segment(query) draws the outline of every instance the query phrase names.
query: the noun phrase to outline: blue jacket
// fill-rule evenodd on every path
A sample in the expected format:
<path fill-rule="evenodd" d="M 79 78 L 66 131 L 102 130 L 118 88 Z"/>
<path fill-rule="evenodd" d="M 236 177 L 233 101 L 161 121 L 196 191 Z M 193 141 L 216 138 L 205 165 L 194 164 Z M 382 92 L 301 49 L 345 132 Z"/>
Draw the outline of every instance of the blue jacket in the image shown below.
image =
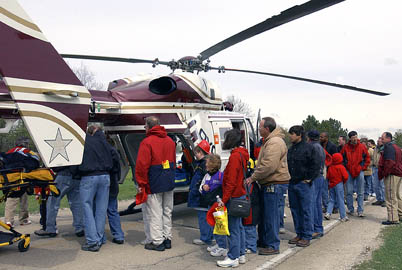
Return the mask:
<path fill-rule="evenodd" d="M 202 180 L 205 175 L 207 172 L 205 167 L 206 161 L 205 159 L 200 159 L 202 160 L 196 161 L 196 167 L 194 171 L 194 174 L 191 180 L 189 191 L 188 200 L 188 207 L 200 207 L 200 203 L 199 202 L 201 193 L 199 192 L 199 188 Z"/>

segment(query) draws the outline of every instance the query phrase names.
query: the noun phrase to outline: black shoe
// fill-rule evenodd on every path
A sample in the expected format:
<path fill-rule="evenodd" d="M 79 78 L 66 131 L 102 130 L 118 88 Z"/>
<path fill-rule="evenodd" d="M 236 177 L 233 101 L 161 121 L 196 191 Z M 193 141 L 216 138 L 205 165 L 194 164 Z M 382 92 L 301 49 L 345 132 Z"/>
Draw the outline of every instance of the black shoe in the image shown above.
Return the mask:
<path fill-rule="evenodd" d="M 312 235 L 312 239 L 317 239 L 322 237 L 324 235 L 322 233 L 314 232 Z"/>
<path fill-rule="evenodd" d="M 113 238 L 112 242 L 116 244 L 124 244 L 124 240 L 121 240 Z"/>
<path fill-rule="evenodd" d="M 100 245 L 96 244 L 88 245 L 90 244 L 85 243 L 84 246 L 83 244 L 81 249 L 84 251 L 98 252 L 100 249 Z"/>
<path fill-rule="evenodd" d="M 372 205 L 378 205 L 378 206 L 382 205 L 383 202 L 381 201 L 375 201 L 377 202 L 373 202 Z"/>
<path fill-rule="evenodd" d="M 57 236 L 57 233 L 54 233 L 48 232 L 42 229 L 39 230 L 34 231 L 34 232 L 37 236 L 46 237 L 50 237 L 52 238 Z"/>
<path fill-rule="evenodd" d="M 79 237 L 83 237 L 85 234 L 84 230 L 82 230 L 80 231 L 75 233 L 76 236 Z"/>
<path fill-rule="evenodd" d="M 397 221 L 392 221 L 386 220 L 388 221 L 384 221 L 383 220 L 382 225 L 397 225 L 400 223 Z"/>
<path fill-rule="evenodd" d="M 323 207 L 322 210 L 323 213 L 326 213 L 327 212 L 327 208 L 325 207 Z"/>
<path fill-rule="evenodd" d="M 386 202 L 384 200 L 381 205 L 382 207 L 386 207 Z"/>
<path fill-rule="evenodd" d="M 165 239 L 163 243 L 163 245 L 164 245 L 166 249 L 171 249 L 172 245 L 171 244 L 171 240 L 169 239 Z"/>
<path fill-rule="evenodd" d="M 159 245 L 155 245 L 152 243 L 147 244 L 145 245 L 145 249 L 150 250 L 160 251 L 164 251 L 165 249 L 165 245 L 163 243 Z"/>
<path fill-rule="evenodd" d="M 334 208 L 332 212 L 333 214 L 337 214 L 339 212 L 338 208 Z"/>

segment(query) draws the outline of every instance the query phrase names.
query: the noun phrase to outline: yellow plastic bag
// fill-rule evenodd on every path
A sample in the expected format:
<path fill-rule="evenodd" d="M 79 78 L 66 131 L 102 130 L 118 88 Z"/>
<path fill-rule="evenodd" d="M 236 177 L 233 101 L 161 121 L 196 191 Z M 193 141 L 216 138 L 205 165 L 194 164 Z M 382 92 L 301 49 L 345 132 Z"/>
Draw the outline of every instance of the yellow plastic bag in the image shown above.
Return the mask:
<path fill-rule="evenodd" d="M 226 207 L 218 207 L 214 213 L 213 214 L 215 220 L 215 224 L 214 228 L 213 233 L 219 235 L 230 235 L 229 231 L 228 222 L 228 218 L 227 211 Z"/>

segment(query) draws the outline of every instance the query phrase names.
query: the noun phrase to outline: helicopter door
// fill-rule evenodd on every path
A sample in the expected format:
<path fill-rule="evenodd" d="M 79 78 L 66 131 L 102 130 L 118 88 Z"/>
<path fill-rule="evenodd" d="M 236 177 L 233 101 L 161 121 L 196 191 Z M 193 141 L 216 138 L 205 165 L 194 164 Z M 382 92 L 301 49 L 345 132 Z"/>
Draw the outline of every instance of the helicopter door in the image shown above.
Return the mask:
<path fill-rule="evenodd" d="M 222 147 L 224 140 L 224 136 L 225 132 L 233 128 L 232 125 L 231 121 L 229 119 L 225 119 L 219 120 L 214 119 L 212 122 L 213 134 L 213 144 L 214 142 L 213 149 L 214 147 L 213 153 L 220 155 L 222 163 L 221 170 L 222 171 L 224 170 L 227 164 L 230 155 L 230 151 L 228 150 L 223 150 Z"/>
<path fill-rule="evenodd" d="M 127 156 L 121 141 L 119 135 L 114 134 L 110 135 L 110 136 L 114 143 L 114 146 L 117 150 L 120 156 L 120 168 L 121 176 L 119 180 L 119 184 L 122 184 L 124 181 L 130 169 Z"/>

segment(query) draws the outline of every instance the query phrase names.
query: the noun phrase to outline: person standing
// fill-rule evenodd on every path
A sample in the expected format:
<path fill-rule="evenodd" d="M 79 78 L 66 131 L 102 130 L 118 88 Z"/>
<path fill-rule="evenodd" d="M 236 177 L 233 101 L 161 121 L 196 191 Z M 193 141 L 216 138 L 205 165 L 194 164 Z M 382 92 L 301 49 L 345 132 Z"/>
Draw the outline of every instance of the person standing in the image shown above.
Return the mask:
<path fill-rule="evenodd" d="M 287 148 L 283 139 L 285 136 L 280 128 L 278 128 L 274 119 L 270 117 L 264 117 L 259 124 L 259 129 L 260 133 L 263 138 L 263 143 L 260 151 L 258 157 L 257 165 L 251 177 L 247 179 L 248 184 L 256 181 L 261 187 L 262 209 L 262 217 L 263 235 L 262 243 L 264 246 L 259 249 L 259 255 L 269 255 L 278 254 L 280 242 L 279 235 L 280 220 L 279 213 L 279 204 L 280 196 L 283 196 L 278 187 L 279 184 L 288 184 L 290 178 L 287 161 Z"/>
<path fill-rule="evenodd" d="M 304 137 L 304 127 L 297 125 L 291 127 L 289 130 L 290 140 L 292 144 L 287 156 L 289 172 L 291 177 L 288 192 L 289 202 L 295 229 L 297 235 L 293 239 L 289 240 L 289 244 L 296 244 L 297 246 L 304 247 L 309 246 L 312 238 L 313 228 L 312 197 L 313 190 L 311 182 L 319 176 L 320 168 L 320 161 L 312 145 L 305 142 Z"/>
<path fill-rule="evenodd" d="M 325 145 L 328 146 L 330 142 L 328 142 L 328 135 L 326 132 L 319 134 L 317 130 L 313 130 L 308 133 L 308 138 L 309 144 L 313 146 L 314 150 L 314 154 L 317 155 L 314 159 L 318 159 L 319 163 L 319 173 L 317 177 L 312 181 L 313 194 L 312 201 L 313 225 L 313 230 L 312 239 L 314 239 L 322 237 L 324 233 L 322 222 L 323 218 L 323 212 L 322 210 L 323 204 L 322 200 L 323 196 L 323 192 L 326 193 L 326 197 L 328 200 L 328 182 L 324 181 L 324 173 L 325 161 L 326 155 L 324 149 L 318 141 L 322 134 L 326 135 L 327 140 Z M 336 151 L 336 146 L 331 143 L 333 148 L 335 148 L 330 151 Z"/>
<path fill-rule="evenodd" d="M 82 205 L 80 197 L 80 180 L 77 176 L 78 166 L 65 166 L 52 169 L 57 173 L 55 181 L 57 187 L 60 192 L 59 196 L 49 196 L 46 206 L 46 229 L 36 230 L 34 233 L 39 236 L 56 237 L 58 233 L 58 230 L 56 224 L 56 220 L 61 201 L 66 194 L 73 217 L 73 226 L 77 237 L 81 237 L 84 236 L 84 225 Z"/>
<path fill-rule="evenodd" d="M 150 250 L 163 251 L 171 248 L 171 243 L 172 235 L 171 231 L 172 225 L 173 193 L 175 177 L 176 149 L 175 144 L 171 138 L 167 136 L 167 133 L 164 127 L 160 125 L 160 120 L 154 116 L 150 116 L 145 119 L 146 138 L 141 142 L 138 153 L 135 170 L 135 174 L 138 184 L 140 193 L 145 192 L 147 198 L 142 208 L 146 217 L 146 222 L 144 222 L 146 236 L 150 243 L 145 243 L 145 249 Z"/>
<path fill-rule="evenodd" d="M 197 212 L 198 221 L 200 233 L 200 237 L 196 239 L 193 239 L 193 244 L 198 245 L 205 245 L 212 246 L 213 234 L 213 228 L 207 224 L 206 219 L 207 210 L 207 206 L 201 207 L 200 203 L 200 199 L 201 193 L 199 190 L 201 185 L 202 180 L 207 173 L 206 164 L 206 158 L 210 153 L 210 145 L 206 140 L 202 140 L 194 149 L 194 154 L 196 158 L 196 165 L 193 176 L 191 180 L 190 185 L 188 199 L 188 206 L 194 208 Z"/>
<path fill-rule="evenodd" d="M 83 207 L 84 222 L 85 230 L 86 243 L 82 245 L 82 250 L 87 251 L 97 252 L 105 242 L 104 234 L 106 219 L 106 215 L 108 203 L 110 180 L 110 172 L 113 166 L 111 146 L 107 143 L 105 135 L 99 125 L 90 125 L 88 129 L 85 143 L 82 163 L 77 167 L 81 176 L 80 189 L 80 196 Z"/>
<path fill-rule="evenodd" d="M 389 132 L 384 132 L 382 135 L 382 141 L 384 145 L 384 151 L 381 156 L 379 163 L 378 175 L 380 179 L 384 178 L 385 190 L 385 199 L 387 210 L 388 217 L 387 221 L 382 222 L 383 225 L 388 225 L 399 224 L 400 220 L 402 220 L 402 195 L 400 189 L 401 185 L 402 169 L 402 154 L 401 150 L 392 140 L 392 134 Z"/>
<path fill-rule="evenodd" d="M 111 146 L 113 166 L 110 172 L 110 180 L 109 197 L 107 210 L 107 214 L 109 225 L 110 230 L 113 237 L 112 242 L 116 244 L 124 244 L 124 233 L 122 230 L 119 212 L 118 211 L 118 199 L 117 199 L 119 191 L 119 183 L 121 175 L 120 156 L 118 152 L 114 146 L 114 141 L 109 137 L 106 139 Z M 104 241 L 107 239 L 104 237 Z"/>
<path fill-rule="evenodd" d="M 34 152 L 29 149 L 29 139 L 25 137 L 21 137 L 16 140 L 15 147 L 6 152 L 3 156 L 4 165 L 4 169 L 24 168 L 24 171 L 29 172 L 32 170 L 39 168 L 39 156 Z M 14 216 L 18 203 L 20 203 L 19 218 L 19 225 L 27 225 L 31 224 L 31 220 L 29 220 L 28 201 L 28 196 L 26 192 L 23 192 L 21 196 L 22 190 L 19 190 L 14 193 L 19 195 L 14 196 L 12 191 L 7 199 L 5 205 L 5 223 L 11 227 L 15 226 L 14 225 Z"/>
<path fill-rule="evenodd" d="M 373 157 L 374 151 L 368 144 L 368 140 L 366 139 L 362 142 L 366 147 L 370 157 L 370 162 L 369 167 L 368 165 L 365 171 L 364 169 L 364 181 L 365 185 L 364 192 L 364 201 L 368 201 L 369 195 L 370 197 L 373 193 L 372 174 Z"/>
<path fill-rule="evenodd" d="M 330 141 L 329 142 L 329 137 L 328 132 L 322 132 L 319 136 L 319 140 L 321 145 L 327 153 L 331 155 L 331 156 L 336 153 L 339 152 L 337 146 Z M 322 212 L 326 212 L 327 207 L 329 200 L 329 182 L 326 176 L 326 172 L 327 168 L 325 166 L 324 169 L 324 182 L 322 186 L 322 193 L 321 191 L 322 197 Z M 339 141 L 342 137 L 341 135 L 338 140 Z"/>
<path fill-rule="evenodd" d="M 381 154 L 381 150 L 383 147 L 382 141 L 381 137 L 379 137 L 376 146 L 374 140 L 370 140 L 369 143 L 371 143 L 372 147 L 374 147 L 373 160 L 373 187 L 376 197 L 376 201 L 372 203 L 372 205 L 376 205 L 386 207 L 385 200 L 385 188 L 383 179 L 379 179 L 378 174 L 378 170 L 379 162 Z"/>
<path fill-rule="evenodd" d="M 242 136 L 240 130 L 236 129 L 232 129 L 225 132 L 224 136 L 225 140 L 222 146 L 222 150 L 231 150 L 231 152 L 228 163 L 224 171 L 224 174 L 222 186 L 223 195 L 221 200 L 218 205 L 223 206 L 229 204 L 232 198 L 246 199 L 246 195 L 244 179 L 244 173 L 247 169 L 247 162 L 249 159 L 249 155 L 247 149 L 241 147 L 242 141 Z M 228 241 L 228 252 L 226 258 L 217 262 L 218 267 L 236 267 L 240 264 L 246 263 L 244 230 L 241 217 L 233 216 L 228 212 L 228 226 L 230 235 L 227 237 Z"/>
<path fill-rule="evenodd" d="M 336 151 L 340 153 L 342 149 L 345 145 L 347 140 L 346 136 L 342 135 L 338 137 L 338 143 L 337 150 L 339 151 Z"/>
<path fill-rule="evenodd" d="M 353 191 L 355 182 L 357 186 L 357 200 L 358 204 L 357 213 L 359 217 L 364 217 L 363 211 L 364 211 L 363 199 L 364 187 L 364 171 L 370 163 L 370 157 L 366 147 L 362 144 L 361 144 L 356 131 L 352 131 L 348 133 L 349 141 L 343 148 L 340 153 L 343 155 L 344 163 L 349 175 L 349 179 L 346 183 L 347 187 L 347 205 L 350 215 L 354 215 L 353 196 Z"/>

